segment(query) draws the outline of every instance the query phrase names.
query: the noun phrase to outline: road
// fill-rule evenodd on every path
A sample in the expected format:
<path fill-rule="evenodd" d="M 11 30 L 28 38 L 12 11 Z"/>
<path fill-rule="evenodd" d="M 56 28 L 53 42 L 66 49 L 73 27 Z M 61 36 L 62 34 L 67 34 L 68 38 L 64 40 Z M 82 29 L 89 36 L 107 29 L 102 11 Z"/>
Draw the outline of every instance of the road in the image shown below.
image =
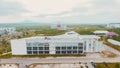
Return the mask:
<path fill-rule="evenodd" d="M 119 55 L 118 57 L 114 58 L 98 58 L 84 57 L 70 57 L 68 58 L 64 57 L 58 58 L 60 57 L 56 58 L 17 58 L 3 59 L 0 60 L 0 63 L 16 63 L 20 64 L 20 67 L 18 68 L 26 68 L 26 65 L 29 65 L 33 63 L 75 63 L 84 62 L 82 63 L 91 62 L 89 61 L 93 60 L 93 62 L 100 62 L 98 63 L 103 62 L 120 62 L 120 57 L 120 52 L 108 46 L 104 45 L 104 47 L 105 49 L 114 53 L 118 55 Z"/>
<path fill-rule="evenodd" d="M 103 47 L 104 49 L 102 50 L 106 50 L 114 53 L 119 56 L 117 57 L 120 57 L 120 52 L 115 49 L 110 47 L 106 45 L 103 45 Z"/>
<path fill-rule="evenodd" d="M 77 57 L 73 58 L 41 58 L 43 59 L 37 58 L 19 58 L 15 59 L 17 58 L 5 59 L 1 59 L 1 62 L 0 63 L 19 63 L 20 64 L 20 68 L 25 68 L 25 65 L 29 65 L 33 63 L 73 63 L 86 62 L 90 62 L 92 60 L 95 62 L 120 62 L 120 58 L 119 57 L 117 58 L 90 58 L 80 57 L 76 58 Z"/>

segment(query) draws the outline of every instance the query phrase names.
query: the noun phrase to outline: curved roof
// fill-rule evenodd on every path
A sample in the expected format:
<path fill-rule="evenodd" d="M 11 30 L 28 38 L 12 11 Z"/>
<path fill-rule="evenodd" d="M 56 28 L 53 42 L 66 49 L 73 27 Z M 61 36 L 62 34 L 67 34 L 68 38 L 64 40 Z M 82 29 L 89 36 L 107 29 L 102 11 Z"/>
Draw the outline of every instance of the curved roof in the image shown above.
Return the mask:
<path fill-rule="evenodd" d="M 97 30 L 92 33 L 108 33 L 110 31 L 102 30 Z"/>

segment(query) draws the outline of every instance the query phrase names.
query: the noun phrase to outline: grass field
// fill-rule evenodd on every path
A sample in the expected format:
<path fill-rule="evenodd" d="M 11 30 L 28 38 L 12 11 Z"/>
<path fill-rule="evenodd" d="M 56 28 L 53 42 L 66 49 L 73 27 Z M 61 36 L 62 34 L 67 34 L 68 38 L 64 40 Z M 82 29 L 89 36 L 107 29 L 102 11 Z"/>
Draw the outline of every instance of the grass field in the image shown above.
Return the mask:
<path fill-rule="evenodd" d="M 96 63 L 96 65 L 97 67 L 95 68 L 120 68 L 120 62 L 118 63 Z"/>
<path fill-rule="evenodd" d="M 4 55 L 0 56 L 0 58 L 12 58 L 16 57 L 21 58 L 34 58 L 35 57 L 40 58 L 53 57 L 82 57 L 87 55 L 83 54 L 52 54 L 40 55 L 18 55 L 6 54 L 8 55 Z"/>
<path fill-rule="evenodd" d="M 28 58 L 32 58 L 36 57 L 40 58 L 53 57 L 82 57 L 86 55 L 84 54 L 48 54 L 44 55 L 14 55 L 11 57 L 17 57 Z"/>

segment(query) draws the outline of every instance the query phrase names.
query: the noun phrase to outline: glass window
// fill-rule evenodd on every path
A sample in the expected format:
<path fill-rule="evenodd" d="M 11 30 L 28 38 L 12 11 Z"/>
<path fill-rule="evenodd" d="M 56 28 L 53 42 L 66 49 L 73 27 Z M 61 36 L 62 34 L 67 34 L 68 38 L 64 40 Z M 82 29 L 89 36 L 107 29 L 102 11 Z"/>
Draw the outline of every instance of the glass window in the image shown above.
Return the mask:
<path fill-rule="evenodd" d="M 45 47 L 45 50 L 49 50 L 49 47 Z"/>
<path fill-rule="evenodd" d="M 60 51 L 56 51 L 56 54 L 60 54 Z"/>
<path fill-rule="evenodd" d="M 49 43 L 44 43 L 45 46 L 49 46 Z"/>
<path fill-rule="evenodd" d="M 79 47 L 79 49 L 83 49 L 83 47 Z"/>
<path fill-rule="evenodd" d="M 30 46 L 30 43 L 26 43 L 27 46 Z"/>
<path fill-rule="evenodd" d="M 32 54 L 32 51 L 27 51 L 27 54 Z"/>
<path fill-rule="evenodd" d="M 40 46 L 41 46 L 44 44 L 42 43 L 37 44 Z"/>
<path fill-rule="evenodd" d="M 38 52 L 37 51 L 33 51 L 33 54 L 38 54 Z"/>
<path fill-rule="evenodd" d="M 32 50 L 32 47 L 27 47 L 27 50 Z"/>
<path fill-rule="evenodd" d="M 65 48 L 67 47 L 62 47 L 63 50 L 67 49 Z"/>
<path fill-rule="evenodd" d="M 86 44 L 84 47 L 84 50 L 86 50 Z"/>
<path fill-rule="evenodd" d="M 67 47 L 68 50 L 73 48 L 71 47 Z"/>
<path fill-rule="evenodd" d="M 45 47 L 49 47 L 49 45 L 44 45 Z"/>
<path fill-rule="evenodd" d="M 78 45 L 83 45 L 83 43 L 78 43 Z"/>
<path fill-rule="evenodd" d="M 39 47 L 39 50 L 43 50 L 43 47 Z"/>
<path fill-rule="evenodd" d="M 39 51 L 39 54 L 43 54 L 43 51 Z"/>
<path fill-rule="evenodd" d="M 62 54 L 66 54 L 66 51 L 62 51 Z"/>
<path fill-rule="evenodd" d="M 33 47 L 33 50 L 37 50 L 37 47 Z"/>
<path fill-rule="evenodd" d="M 73 54 L 77 53 L 77 51 L 73 51 Z"/>
<path fill-rule="evenodd" d="M 71 54 L 72 52 L 71 51 L 67 51 L 67 54 Z"/>
<path fill-rule="evenodd" d="M 45 51 L 45 54 L 49 54 L 49 51 Z"/>
<path fill-rule="evenodd" d="M 78 48 L 74 46 L 73 49 L 77 49 Z"/>
<path fill-rule="evenodd" d="M 78 53 L 82 53 L 84 51 L 78 51 Z"/>
<path fill-rule="evenodd" d="M 60 47 L 56 47 L 56 50 L 60 50 Z"/>
<path fill-rule="evenodd" d="M 91 48 L 91 44 L 89 44 L 89 48 Z"/>

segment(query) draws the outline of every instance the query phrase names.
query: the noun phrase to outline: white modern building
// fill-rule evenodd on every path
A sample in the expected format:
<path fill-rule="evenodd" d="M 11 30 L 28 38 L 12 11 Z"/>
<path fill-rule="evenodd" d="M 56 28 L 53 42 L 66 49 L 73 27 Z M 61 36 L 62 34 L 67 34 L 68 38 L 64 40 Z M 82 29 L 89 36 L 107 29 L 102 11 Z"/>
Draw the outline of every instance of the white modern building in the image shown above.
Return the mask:
<path fill-rule="evenodd" d="M 79 54 L 87 52 L 101 52 L 102 50 L 102 45 L 103 45 L 102 41 L 99 41 L 100 37 L 93 35 L 80 35 L 77 33 L 73 31 L 69 31 L 71 32 L 66 32 L 65 34 L 54 36 L 46 36 L 32 37 L 28 38 L 18 39 L 11 40 L 12 54 L 15 55 L 32 55 L 47 54 Z"/>
<path fill-rule="evenodd" d="M 93 32 L 94 34 L 100 36 L 106 35 L 110 32 L 109 31 L 103 30 L 97 30 Z"/>
<path fill-rule="evenodd" d="M 0 27 L 0 35 L 6 34 L 7 33 L 11 33 L 16 31 L 16 28 L 14 27 Z"/>
<path fill-rule="evenodd" d="M 111 28 L 120 28 L 120 23 L 110 23 L 106 25 L 108 26 L 106 27 Z"/>

